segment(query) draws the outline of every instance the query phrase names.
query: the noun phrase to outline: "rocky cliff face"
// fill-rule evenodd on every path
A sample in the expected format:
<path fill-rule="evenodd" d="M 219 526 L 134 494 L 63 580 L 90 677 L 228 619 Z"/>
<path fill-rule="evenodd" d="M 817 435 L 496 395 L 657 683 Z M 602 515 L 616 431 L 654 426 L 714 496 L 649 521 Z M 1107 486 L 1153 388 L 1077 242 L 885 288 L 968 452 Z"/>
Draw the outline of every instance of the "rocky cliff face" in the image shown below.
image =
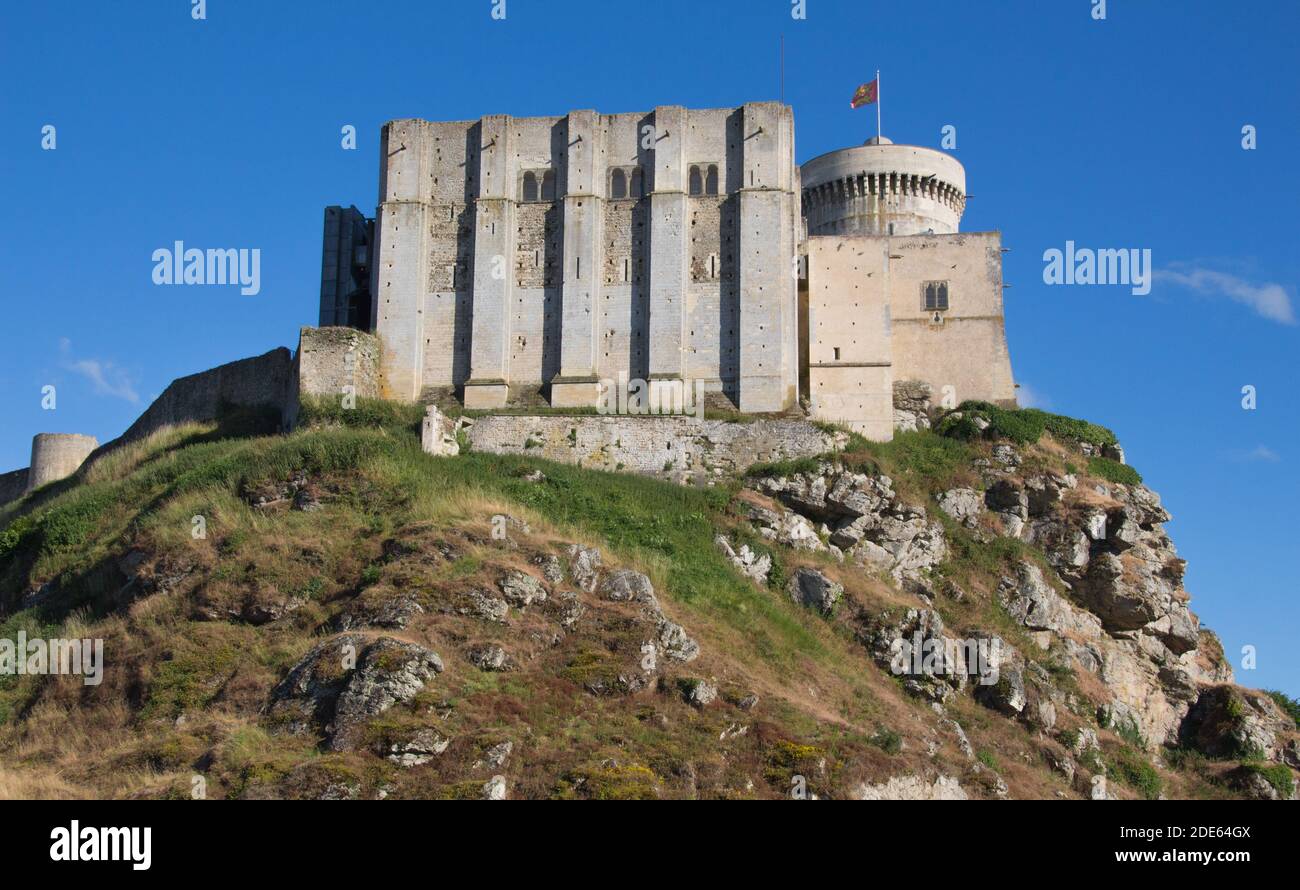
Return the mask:
<path fill-rule="evenodd" d="M 983 595 L 1016 630 L 1030 651 L 1019 652 L 1009 640 L 997 638 L 1003 655 L 1000 681 L 987 687 L 971 683 L 979 672 L 967 664 L 954 671 L 940 658 L 932 669 L 907 673 L 904 688 L 939 705 L 969 685 L 978 701 L 1037 730 L 1067 739 L 1074 758 L 1059 765 L 1074 774 L 1079 731 L 1057 725 L 1066 711 L 1090 724 L 1110 729 L 1145 750 L 1189 749 L 1211 757 L 1264 758 L 1297 767 L 1295 724 L 1267 695 L 1237 688 L 1217 637 L 1199 625 L 1183 583 L 1184 565 L 1163 525 L 1171 519 L 1156 493 L 1138 482 L 1115 482 L 1078 468 L 1105 453 L 1101 467 L 1122 466 L 1121 448 L 1065 439 L 1020 446 L 1002 442 L 984 419 L 973 415 L 981 444 L 968 465 L 951 468 L 946 476 L 961 476 L 964 484 L 934 487 L 927 498 L 901 499 L 890 476 L 825 461 L 789 473 L 780 468 L 747 484 L 774 503 L 750 508 L 750 517 L 768 539 L 788 547 L 827 553 L 847 568 L 874 572 L 915 600 L 915 608 L 883 616 L 861 608 L 851 623 L 883 667 L 900 641 L 917 636 L 951 653 L 958 642 L 946 628 L 940 605 Z M 951 575 L 954 541 L 1007 556 L 988 591 L 965 591 Z M 911 390 L 898 408 L 912 430 L 930 428 L 933 423 Z M 983 626 L 965 630 L 978 636 L 995 631 Z M 946 417 L 948 427 L 962 418 L 959 411 Z"/>

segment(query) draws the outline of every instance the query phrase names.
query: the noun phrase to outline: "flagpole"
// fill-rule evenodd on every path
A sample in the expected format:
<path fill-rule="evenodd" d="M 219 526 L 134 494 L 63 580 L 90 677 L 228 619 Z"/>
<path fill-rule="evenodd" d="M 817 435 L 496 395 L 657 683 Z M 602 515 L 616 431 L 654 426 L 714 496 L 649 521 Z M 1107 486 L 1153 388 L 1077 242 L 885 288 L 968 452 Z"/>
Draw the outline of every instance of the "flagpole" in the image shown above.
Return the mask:
<path fill-rule="evenodd" d="M 876 103 L 877 105 L 877 122 L 878 126 L 877 141 L 879 145 L 882 136 L 881 127 L 881 106 L 882 102 L 880 84 L 880 71 L 878 68 L 876 81 L 877 89 Z"/>

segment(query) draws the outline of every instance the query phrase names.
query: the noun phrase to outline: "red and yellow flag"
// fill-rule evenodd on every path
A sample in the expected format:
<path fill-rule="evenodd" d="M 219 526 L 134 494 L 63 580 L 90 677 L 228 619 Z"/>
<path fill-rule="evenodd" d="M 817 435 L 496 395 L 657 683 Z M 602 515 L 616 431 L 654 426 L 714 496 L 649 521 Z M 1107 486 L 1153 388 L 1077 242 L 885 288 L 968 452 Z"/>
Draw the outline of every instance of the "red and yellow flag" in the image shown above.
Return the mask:
<path fill-rule="evenodd" d="M 878 96 L 878 80 L 874 80 L 858 87 L 853 96 L 851 102 L 851 108 L 855 109 L 862 106 L 876 103 Z"/>

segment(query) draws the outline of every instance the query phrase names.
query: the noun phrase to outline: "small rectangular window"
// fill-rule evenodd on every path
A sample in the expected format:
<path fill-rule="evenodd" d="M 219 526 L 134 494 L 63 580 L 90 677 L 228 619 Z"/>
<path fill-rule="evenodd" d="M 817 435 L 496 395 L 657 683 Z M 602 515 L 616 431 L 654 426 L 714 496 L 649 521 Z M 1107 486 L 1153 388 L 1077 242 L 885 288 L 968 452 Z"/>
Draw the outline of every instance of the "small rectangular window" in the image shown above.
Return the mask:
<path fill-rule="evenodd" d="M 923 304 L 924 311 L 945 311 L 949 309 L 949 294 L 947 281 L 929 281 L 922 284 Z"/>

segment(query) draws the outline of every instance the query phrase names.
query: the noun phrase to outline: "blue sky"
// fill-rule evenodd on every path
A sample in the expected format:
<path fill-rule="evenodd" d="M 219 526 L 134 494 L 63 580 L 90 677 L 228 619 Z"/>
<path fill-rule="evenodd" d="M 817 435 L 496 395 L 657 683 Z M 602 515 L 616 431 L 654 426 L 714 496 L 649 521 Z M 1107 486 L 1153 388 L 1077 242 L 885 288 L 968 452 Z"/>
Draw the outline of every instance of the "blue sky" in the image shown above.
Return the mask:
<path fill-rule="evenodd" d="M 1300 270 L 1293 217 L 1299 204 L 1296 38 L 1300 19 L 1291 0 L 1249 3 L 1109 1 L 1105 21 L 1092 19 L 1093 0 L 932 0 L 928 3 L 807 0 L 805 20 L 793 19 L 791 0 L 507 1 L 504 21 L 491 18 L 494 0 L 327 2 L 208 0 L 206 22 L 191 19 L 189 0 L 86 3 L 7 3 L 0 17 L 0 183 L 7 292 L 0 355 L 0 471 L 27 465 L 30 436 L 39 431 L 87 431 L 104 441 L 120 433 L 174 377 L 296 341 L 296 328 L 317 318 L 322 207 L 335 202 L 374 210 L 379 126 L 391 118 L 468 119 L 488 113 L 557 114 L 580 107 L 619 113 L 672 103 L 706 108 L 779 97 L 779 37 L 786 43 L 785 100 L 794 106 L 800 162 L 874 134 L 874 110 L 847 108 L 853 89 L 881 68 L 884 132 L 894 140 L 938 147 L 944 125 L 954 126 L 971 194 L 962 228 L 1004 233 L 1007 329 L 1015 375 L 1040 406 L 1109 425 L 1176 518 L 1168 528 L 1186 559 L 1194 610 L 1222 636 L 1242 683 L 1300 693 L 1293 518 L 1299 498 L 1295 377 L 1300 330 L 1293 320 Z M 1088 248 L 1150 248 L 1157 269 L 1172 270 L 1143 298 L 1124 287 L 1045 286 L 1042 253 L 1069 240 Z M 151 252 L 177 240 L 196 246 L 261 248 L 262 291 L 250 298 L 234 288 L 153 286 Z M 1258 647 L 1258 669 L 1240 670 L 1243 645 Z M 339 147 L 345 123 L 359 131 L 357 151 Z M 41 410 L 41 387 L 57 386 L 57 410 Z M 57 149 L 41 150 L 42 126 L 56 126 Z M 1242 410 L 1241 388 L 1257 387 L 1257 410 Z M 1241 148 L 1245 125 L 1257 127 L 1258 148 Z"/>

